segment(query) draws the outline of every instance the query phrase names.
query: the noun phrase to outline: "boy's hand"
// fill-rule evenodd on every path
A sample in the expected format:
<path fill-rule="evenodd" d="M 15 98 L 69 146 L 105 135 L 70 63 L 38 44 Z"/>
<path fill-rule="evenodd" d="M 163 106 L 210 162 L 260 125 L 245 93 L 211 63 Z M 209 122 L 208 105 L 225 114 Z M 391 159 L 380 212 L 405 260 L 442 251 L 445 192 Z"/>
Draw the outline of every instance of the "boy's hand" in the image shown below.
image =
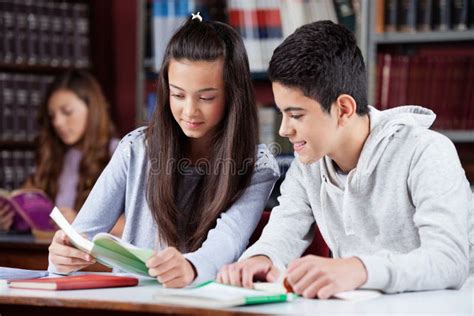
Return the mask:
<path fill-rule="evenodd" d="M 65 233 L 61 230 L 58 230 L 55 234 L 52 241 L 51 245 L 49 247 L 49 261 L 54 264 L 57 272 L 64 273 L 68 273 L 80 270 L 94 263 L 95 263 L 95 259 L 90 255 L 80 250 L 73 247 Z"/>
<path fill-rule="evenodd" d="M 312 255 L 309 255 L 293 261 L 288 267 L 287 272 L 287 279 L 295 293 L 299 294 L 307 298 L 315 298 L 326 299 L 339 292 L 353 290 L 359 287 L 365 283 L 367 279 L 367 272 L 365 267 L 359 259 L 355 257 L 342 259 L 332 259 L 320 257 Z"/>
<path fill-rule="evenodd" d="M 149 269 L 148 271 L 150 276 L 157 277 L 157 280 L 165 286 L 165 287 L 172 288 L 184 287 L 191 283 L 196 277 L 196 273 L 193 265 L 174 247 L 169 247 L 154 255 L 149 259 L 147 260 L 146 265 Z"/>
<path fill-rule="evenodd" d="M 261 280 L 272 282 L 276 281 L 280 273 L 269 258 L 265 256 L 254 256 L 233 264 L 223 266 L 217 276 L 217 281 L 224 284 L 228 284 L 236 286 L 242 286 L 248 288 L 253 288 L 253 280 L 254 276 Z"/>

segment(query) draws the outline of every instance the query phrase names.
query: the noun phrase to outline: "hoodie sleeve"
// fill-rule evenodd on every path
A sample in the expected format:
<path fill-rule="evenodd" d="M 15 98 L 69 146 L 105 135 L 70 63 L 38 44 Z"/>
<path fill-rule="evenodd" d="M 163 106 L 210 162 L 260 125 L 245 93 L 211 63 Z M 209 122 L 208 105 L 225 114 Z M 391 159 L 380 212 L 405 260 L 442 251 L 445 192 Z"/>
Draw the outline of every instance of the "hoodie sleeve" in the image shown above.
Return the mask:
<path fill-rule="evenodd" d="M 303 173 L 296 158 L 292 163 L 281 186 L 281 194 L 278 200 L 280 205 L 272 209 L 269 222 L 265 227 L 260 238 L 256 243 L 246 250 L 239 260 L 241 260 L 258 255 L 264 255 L 270 258 L 273 264 L 281 268 L 285 266 L 294 259 L 299 257 L 310 244 L 314 236 L 314 228 L 315 220 L 313 214 L 303 182 Z"/>
<path fill-rule="evenodd" d="M 402 254 L 395 254 L 391 252 L 386 252 L 369 255 L 359 256 L 368 271 L 368 280 L 363 287 L 383 290 L 388 293 L 407 291 L 429 290 L 461 287 L 468 275 L 469 265 L 468 253 L 469 249 L 468 236 L 468 213 L 472 203 L 472 195 L 454 146 L 450 140 L 443 136 L 438 136 L 418 147 L 413 157 L 407 182 L 408 187 L 411 194 L 410 198 L 416 209 L 413 220 L 418 230 L 420 242 L 420 247 L 408 253 Z"/>

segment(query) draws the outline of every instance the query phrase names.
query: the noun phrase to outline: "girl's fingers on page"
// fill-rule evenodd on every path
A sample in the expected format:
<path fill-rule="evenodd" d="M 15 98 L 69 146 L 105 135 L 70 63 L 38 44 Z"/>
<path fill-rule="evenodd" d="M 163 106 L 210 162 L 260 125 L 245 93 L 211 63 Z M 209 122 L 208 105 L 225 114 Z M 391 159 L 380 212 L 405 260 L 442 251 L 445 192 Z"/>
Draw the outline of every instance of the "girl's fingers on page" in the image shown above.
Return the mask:
<path fill-rule="evenodd" d="M 61 265 L 56 264 L 55 265 L 56 271 L 62 273 L 69 273 L 74 272 L 85 268 L 90 265 L 88 264 L 80 266 Z"/>
<path fill-rule="evenodd" d="M 166 282 L 164 285 L 167 288 L 181 288 L 186 286 L 187 285 L 185 279 L 181 277 L 176 277 L 178 278 L 175 278 Z"/>
<path fill-rule="evenodd" d="M 57 255 L 52 255 L 51 258 L 56 267 L 57 265 L 68 266 L 73 266 L 77 268 L 77 266 L 87 266 L 91 264 L 93 264 L 92 263 L 79 258 L 75 258 Z"/>
<path fill-rule="evenodd" d="M 155 268 L 169 260 L 170 260 L 178 253 L 176 249 L 172 247 L 169 247 L 165 249 L 154 255 L 149 259 L 147 260 L 146 265 L 149 268 Z"/>
<path fill-rule="evenodd" d="M 65 244 L 65 242 L 66 234 L 61 230 L 57 230 L 53 237 L 52 244 L 56 243 L 61 244 Z"/>
<path fill-rule="evenodd" d="M 163 286 L 166 288 L 179 288 L 183 287 L 187 285 L 183 277 L 181 276 L 176 276 L 170 279 L 165 282 L 162 282 Z"/>
<path fill-rule="evenodd" d="M 170 281 L 178 277 L 183 277 L 183 275 L 181 267 L 178 267 L 176 266 L 171 269 L 157 277 L 157 279 L 160 283 L 165 284 Z"/>
<path fill-rule="evenodd" d="M 149 269 L 149 274 L 152 276 L 158 276 L 162 275 L 172 269 L 178 265 L 178 264 L 177 260 L 169 260 L 161 264 L 156 267 L 152 268 Z"/>
<path fill-rule="evenodd" d="M 49 252 L 56 255 L 81 259 L 88 262 L 94 261 L 93 257 L 86 253 L 82 251 L 72 247 L 65 245 L 53 242 L 49 248 Z"/>

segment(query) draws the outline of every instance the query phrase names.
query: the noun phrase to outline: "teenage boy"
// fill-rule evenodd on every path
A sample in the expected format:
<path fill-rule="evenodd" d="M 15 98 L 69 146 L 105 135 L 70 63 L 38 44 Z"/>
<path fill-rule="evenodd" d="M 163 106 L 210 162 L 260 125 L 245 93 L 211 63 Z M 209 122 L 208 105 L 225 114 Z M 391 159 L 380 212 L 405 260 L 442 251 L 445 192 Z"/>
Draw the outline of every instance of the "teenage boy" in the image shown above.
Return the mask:
<path fill-rule="evenodd" d="M 218 276 L 218 281 L 229 284 L 251 287 L 254 276 L 274 282 L 282 272 L 281 268 L 288 265 L 285 275 L 295 292 L 309 298 L 327 298 L 336 293 L 362 287 L 382 290 L 387 293 L 450 288 L 459 288 L 468 276 L 469 266 L 469 248 L 472 244 L 472 214 L 474 205 L 471 191 L 453 144 L 448 138 L 429 129 L 436 117 L 431 110 L 416 106 L 407 106 L 381 111 L 367 105 L 366 71 L 361 53 L 352 34 L 343 27 L 328 21 L 320 21 L 300 27 L 275 50 L 269 66 L 269 73 L 276 103 L 283 116 L 280 134 L 293 142 L 296 158 L 290 168 L 282 185 L 279 205 L 272 210 L 271 217 L 260 239 L 243 254 L 239 262 L 223 267 Z M 314 229 L 319 229 L 331 251 L 334 258 L 324 258 L 311 255 L 299 258 L 312 240 Z"/>

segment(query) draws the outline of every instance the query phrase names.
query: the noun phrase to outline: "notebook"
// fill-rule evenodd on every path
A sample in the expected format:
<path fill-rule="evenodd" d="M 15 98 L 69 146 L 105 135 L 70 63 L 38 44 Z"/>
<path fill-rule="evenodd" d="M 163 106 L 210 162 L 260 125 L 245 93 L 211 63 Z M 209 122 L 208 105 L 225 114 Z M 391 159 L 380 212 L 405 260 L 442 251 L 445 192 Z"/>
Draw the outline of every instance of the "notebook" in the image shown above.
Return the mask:
<path fill-rule="evenodd" d="M 155 301 L 166 304 L 211 308 L 219 308 L 237 306 L 286 302 L 292 300 L 297 296 L 291 293 L 277 293 L 269 291 L 264 291 L 249 289 L 228 285 L 221 284 L 211 280 L 190 288 L 178 289 L 161 289 L 154 297 Z"/>

